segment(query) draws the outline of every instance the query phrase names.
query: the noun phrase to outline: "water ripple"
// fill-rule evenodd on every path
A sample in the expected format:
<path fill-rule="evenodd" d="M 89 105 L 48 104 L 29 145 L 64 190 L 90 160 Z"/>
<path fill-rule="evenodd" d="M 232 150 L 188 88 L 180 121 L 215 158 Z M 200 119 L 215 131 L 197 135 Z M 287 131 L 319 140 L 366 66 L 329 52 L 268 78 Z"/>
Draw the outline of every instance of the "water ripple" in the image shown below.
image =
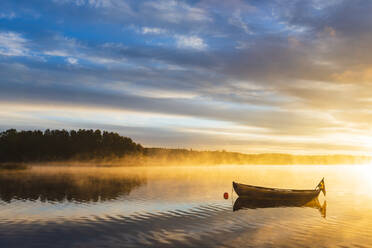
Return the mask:
<path fill-rule="evenodd" d="M 168 178 L 164 176 L 163 180 L 156 175 L 156 179 L 127 179 L 119 184 L 122 188 L 113 190 L 109 187 L 95 187 L 95 193 L 89 192 L 90 181 L 83 181 L 83 189 L 76 188 L 77 182 L 68 182 L 69 195 L 46 191 L 43 196 L 18 187 L 19 193 L 9 186 L 3 193 L 4 201 L 0 200 L 0 247 L 78 247 L 250 247 L 372 247 L 372 197 L 366 193 L 355 195 L 355 181 L 360 182 L 360 177 L 349 178 L 350 185 L 344 185 L 345 181 L 331 176 L 327 198 L 327 217 L 323 218 L 318 208 L 309 207 L 246 207 L 233 212 L 233 202 L 223 200 L 222 193 L 230 190 L 232 179 L 221 176 L 205 184 L 204 180 L 197 181 L 194 176 L 186 177 L 194 180 L 188 181 L 182 176 L 175 178 Z M 303 178 L 316 177 L 301 167 Z M 253 180 L 255 173 L 239 173 Z M 43 178 L 43 186 L 54 181 Z M 251 172 L 259 172 L 262 168 L 253 168 Z M 336 175 L 337 169 L 330 168 L 332 174 Z M 284 172 L 289 173 L 290 169 L 285 167 Z M 41 189 L 35 185 L 34 189 Z M 107 197 L 100 197 L 104 193 Z"/>

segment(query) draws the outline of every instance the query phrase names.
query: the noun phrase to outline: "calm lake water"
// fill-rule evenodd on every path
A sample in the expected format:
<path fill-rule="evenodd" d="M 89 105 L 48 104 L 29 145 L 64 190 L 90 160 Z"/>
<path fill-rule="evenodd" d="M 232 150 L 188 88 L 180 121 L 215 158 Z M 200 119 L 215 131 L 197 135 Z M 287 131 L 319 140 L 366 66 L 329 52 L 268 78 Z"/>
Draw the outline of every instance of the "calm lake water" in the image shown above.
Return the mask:
<path fill-rule="evenodd" d="M 106 168 L 36 167 L 24 172 L 0 172 L 0 247 L 253 247 L 372 247 L 372 166 L 214 166 L 207 167 Z M 269 187 L 296 188 L 310 189 L 315 187 L 324 176 L 328 196 L 321 195 L 317 201 L 301 206 L 280 206 L 274 207 L 269 204 L 255 202 L 234 204 L 237 197 L 235 192 L 232 196 L 232 181 Z M 224 191 L 229 193 L 229 199 L 225 200 L 223 196 Z"/>

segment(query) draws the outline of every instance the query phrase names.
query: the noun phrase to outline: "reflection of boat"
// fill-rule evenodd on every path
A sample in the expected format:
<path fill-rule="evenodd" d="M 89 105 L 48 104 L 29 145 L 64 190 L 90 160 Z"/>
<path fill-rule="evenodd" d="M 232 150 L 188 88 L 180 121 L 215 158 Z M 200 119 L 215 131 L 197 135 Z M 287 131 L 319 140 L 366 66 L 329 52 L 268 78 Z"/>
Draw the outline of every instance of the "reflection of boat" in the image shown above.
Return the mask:
<path fill-rule="evenodd" d="M 235 202 L 233 206 L 233 212 L 242 209 L 248 209 L 267 208 L 290 207 L 308 207 L 318 209 L 324 219 L 326 216 L 326 200 L 321 206 L 317 197 L 309 200 L 304 198 L 278 199 L 265 199 L 255 198 L 239 197 Z"/>
<path fill-rule="evenodd" d="M 311 190 L 304 190 L 286 189 L 270 188 L 248 185 L 233 182 L 233 187 L 238 196 L 243 197 L 247 197 L 256 199 L 256 198 L 279 199 L 283 199 L 294 198 L 298 199 L 301 198 L 305 199 L 310 200 L 318 196 L 321 190 L 325 196 L 325 190 L 324 177 L 320 182 L 315 189 Z"/>

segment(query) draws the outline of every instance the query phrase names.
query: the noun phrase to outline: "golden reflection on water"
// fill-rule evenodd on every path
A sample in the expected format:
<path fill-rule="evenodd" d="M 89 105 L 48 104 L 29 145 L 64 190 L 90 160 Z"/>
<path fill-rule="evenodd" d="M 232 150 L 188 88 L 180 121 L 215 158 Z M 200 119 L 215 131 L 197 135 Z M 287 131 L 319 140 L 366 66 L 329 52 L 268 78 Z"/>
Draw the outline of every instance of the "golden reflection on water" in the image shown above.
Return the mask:
<path fill-rule="evenodd" d="M 281 246 L 286 247 L 303 247 L 372 246 L 372 171 L 370 166 L 354 166 L 226 166 L 204 167 L 132 167 L 128 168 L 48 167 L 34 167 L 28 171 L 18 172 L 9 172 L 0 174 L 0 185 L 10 183 L 3 178 L 13 178 L 13 184 L 18 183 L 18 187 L 9 187 L 7 198 L 0 199 L 0 229 L 12 223 L 15 232 L 21 228 L 25 220 L 32 220 L 33 225 L 43 222 L 69 223 L 79 230 L 81 221 L 93 228 L 104 228 L 121 223 L 136 237 L 141 236 L 141 240 L 131 237 L 137 242 L 144 245 L 152 242 L 158 245 L 175 241 L 190 242 L 189 237 L 202 242 L 205 247 L 213 245 L 239 247 L 248 245 L 259 247 Z M 324 176 L 327 196 L 320 195 L 318 202 L 295 205 L 285 203 L 273 206 L 267 203 L 250 203 L 238 211 L 233 212 L 234 201 L 238 198 L 235 194 L 231 195 L 232 181 L 261 186 L 270 187 L 304 189 L 313 189 Z M 32 186 L 34 179 L 42 186 L 49 187 L 52 191 Z M 65 194 L 69 193 L 74 196 L 60 199 L 59 188 Z M 228 192 L 231 197 L 227 200 L 223 199 L 223 192 Z M 35 198 L 36 194 L 44 194 L 44 198 Z M 26 195 L 28 188 L 32 197 Z M 326 218 L 321 218 L 326 209 Z M 40 184 L 41 178 L 45 184 Z M 121 227 L 115 227 L 119 232 Z M 66 192 L 65 185 L 70 191 Z"/>
<path fill-rule="evenodd" d="M 92 180 L 96 180 L 103 185 L 117 181 L 124 180 L 139 180 L 141 182 L 137 190 L 144 191 L 142 193 L 153 194 L 153 197 L 180 198 L 192 198 L 197 199 L 207 197 L 219 198 L 223 192 L 231 192 L 231 185 L 232 181 L 267 187 L 302 189 L 313 189 L 321 178 L 325 177 L 327 190 L 334 191 L 338 195 L 342 195 L 349 191 L 356 195 L 372 196 L 372 166 L 315 166 L 226 166 L 204 167 L 128 167 L 103 168 L 95 167 L 59 167 L 35 166 L 29 170 L 18 172 L 1 172 L 0 178 L 12 178 L 16 181 L 31 184 L 41 178 L 46 179 L 50 179 L 51 182 L 65 178 L 62 182 L 66 181 L 66 179 L 73 181 L 76 187 L 89 187 L 89 183 L 94 184 Z M 337 190 L 347 184 L 348 190 Z M 321 194 L 320 198 L 324 198 Z"/>

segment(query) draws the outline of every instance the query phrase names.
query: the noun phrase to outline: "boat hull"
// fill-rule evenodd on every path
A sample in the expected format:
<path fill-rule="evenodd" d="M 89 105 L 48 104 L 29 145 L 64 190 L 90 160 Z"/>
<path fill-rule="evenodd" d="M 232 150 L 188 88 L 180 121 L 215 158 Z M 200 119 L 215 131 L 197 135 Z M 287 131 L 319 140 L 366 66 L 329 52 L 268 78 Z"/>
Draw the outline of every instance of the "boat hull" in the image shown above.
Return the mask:
<path fill-rule="evenodd" d="M 259 198 L 268 199 L 289 199 L 293 198 L 300 199 L 308 199 L 310 200 L 318 196 L 321 190 L 320 189 L 312 190 L 300 190 L 286 189 L 268 188 L 249 185 L 242 184 L 233 182 L 233 187 L 235 191 L 239 197 Z"/>

